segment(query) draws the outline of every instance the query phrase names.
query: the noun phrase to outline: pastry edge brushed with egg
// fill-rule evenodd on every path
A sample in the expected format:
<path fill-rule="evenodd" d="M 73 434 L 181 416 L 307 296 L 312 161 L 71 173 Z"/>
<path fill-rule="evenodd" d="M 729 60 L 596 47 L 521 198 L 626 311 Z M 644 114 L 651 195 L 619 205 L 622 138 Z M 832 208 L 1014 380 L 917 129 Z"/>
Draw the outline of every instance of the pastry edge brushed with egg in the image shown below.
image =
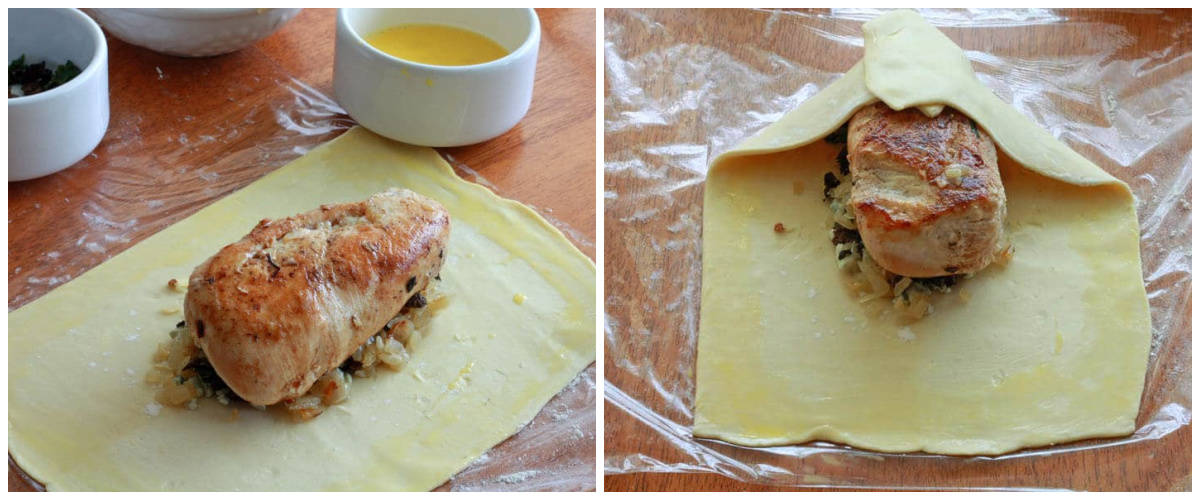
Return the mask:
<path fill-rule="evenodd" d="M 248 235 L 224 248 L 195 269 L 190 278 L 185 303 L 187 327 L 217 373 L 235 393 L 252 404 L 266 405 L 303 395 L 321 375 L 340 364 L 402 309 L 406 302 L 439 275 L 450 230 L 450 215 L 438 202 L 407 190 L 391 190 L 355 203 L 328 205 L 289 218 L 261 221 Z"/>
<path fill-rule="evenodd" d="M 948 107 L 936 117 L 930 119 L 916 109 L 894 111 L 881 101 L 860 110 L 851 118 L 848 130 L 848 155 L 852 177 L 851 202 L 858 229 L 868 253 L 881 267 L 898 275 L 913 277 L 930 277 L 976 272 L 993 262 L 1003 238 L 1006 200 L 998 169 L 995 146 L 986 132 L 978 129 L 968 117 Z"/>

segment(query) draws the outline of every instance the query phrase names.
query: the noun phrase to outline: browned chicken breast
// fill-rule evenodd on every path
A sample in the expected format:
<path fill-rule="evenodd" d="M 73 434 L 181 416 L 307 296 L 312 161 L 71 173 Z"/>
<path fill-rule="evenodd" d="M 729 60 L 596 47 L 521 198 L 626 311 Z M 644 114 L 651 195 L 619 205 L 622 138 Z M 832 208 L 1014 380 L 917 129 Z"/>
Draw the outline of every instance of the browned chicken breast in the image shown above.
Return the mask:
<path fill-rule="evenodd" d="M 912 277 L 934 277 L 978 271 L 992 262 L 1002 238 L 1006 201 L 997 165 L 995 146 L 988 135 L 977 128 L 969 118 L 948 107 L 932 120 L 914 108 L 895 112 L 882 102 L 858 111 L 850 120 L 848 132 L 848 156 L 853 183 L 849 200 L 858 230 L 868 253 L 881 267 L 897 275 Z"/>
<path fill-rule="evenodd" d="M 341 363 L 399 312 L 406 302 L 439 275 L 450 230 L 450 216 L 439 203 L 407 190 L 394 190 L 374 195 L 362 202 L 330 205 L 286 219 L 261 221 L 246 237 L 223 248 L 191 274 L 185 304 L 186 324 L 218 375 L 237 395 L 253 404 L 266 405 L 303 395 L 318 378 Z"/>

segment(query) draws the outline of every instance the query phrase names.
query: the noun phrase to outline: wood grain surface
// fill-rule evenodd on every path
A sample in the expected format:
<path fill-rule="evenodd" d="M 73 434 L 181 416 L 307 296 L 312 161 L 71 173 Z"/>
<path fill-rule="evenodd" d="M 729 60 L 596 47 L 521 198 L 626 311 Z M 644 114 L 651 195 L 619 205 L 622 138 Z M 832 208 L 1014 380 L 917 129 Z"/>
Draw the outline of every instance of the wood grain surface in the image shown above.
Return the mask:
<path fill-rule="evenodd" d="M 108 35 L 111 115 L 109 130 L 94 154 L 67 170 L 39 179 L 9 184 L 8 258 L 9 308 L 13 310 L 212 202 L 278 168 L 314 144 L 335 138 L 352 122 L 346 117 L 328 116 L 330 107 L 317 96 L 332 96 L 335 10 L 307 8 L 278 32 L 251 47 L 229 55 L 199 59 L 176 58 L 135 47 Z M 542 35 L 531 110 L 513 130 L 483 144 L 439 150 L 462 176 L 531 206 L 554 223 L 585 253 L 595 259 L 595 11 L 591 9 L 539 9 Z M 10 461 L 9 491 L 30 490 Z"/>
<path fill-rule="evenodd" d="M 718 146 L 732 147 L 726 123 L 742 124 L 773 115 L 763 110 L 775 95 L 759 96 L 734 88 L 720 95 L 740 110 L 742 123 L 721 113 L 705 93 L 725 91 L 723 77 L 768 82 L 778 94 L 787 95 L 808 81 L 786 81 L 793 63 L 809 71 L 842 73 L 863 55 L 861 46 L 849 41 L 861 36 L 859 25 L 871 15 L 808 11 L 801 31 L 763 12 L 719 10 L 695 11 L 637 11 L 605 9 L 606 58 L 620 53 L 622 61 L 605 61 L 605 287 L 607 320 L 605 370 L 605 491 L 793 491 L 804 484 L 831 484 L 847 489 L 1066 488 L 1092 490 L 1191 490 L 1190 384 L 1184 383 L 1186 397 L 1147 389 L 1137 422 L 1140 428 L 1153 418 L 1152 410 L 1183 397 L 1188 424 L 1160 437 L 1112 447 L 1104 439 L 1073 444 L 1087 448 L 1068 453 L 1025 453 L 1022 457 L 1000 460 L 875 454 L 850 450 L 842 454 L 769 453 L 708 440 L 700 441 L 707 454 L 696 455 L 690 432 L 696 315 L 699 304 L 699 248 L 690 241 L 699 237 L 704 170 Z M 1097 64 L 1097 69 L 1114 60 L 1147 65 L 1136 76 L 1149 87 L 1181 78 L 1190 83 L 1191 11 L 1040 11 L 997 13 L 993 25 L 941 27 L 946 34 L 967 51 L 1032 61 L 1088 55 L 1113 42 L 1120 47 Z M 1149 150 L 1155 152 L 1123 166 L 1090 148 L 1071 143 L 1078 151 L 1134 185 L 1141 175 L 1168 182 L 1184 177 L 1184 199 L 1190 199 L 1190 117 L 1184 126 Z M 1170 304 L 1183 318 L 1173 324 L 1158 352 L 1158 360 L 1173 358 L 1190 368 L 1191 287 L 1189 275 L 1170 285 L 1173 296 L 1154 298 L 1156 304 Z M 1054 95 L 1055 106 L 1085 124 L 1105 123 L 1087 97 L 1061 102 Z M 1161 363 L 1151 365 L 1146 387 L 1159 387 L 1191 373 L 1173 373 Z M 997 75 L 1001 82 L 1037 78 L 1036 74 Z M 1083 73 L 1078 81 L 1085 88 L 1099 77 Z M 1032 18 L 1026 27 L 1004 27 L 1024 17 Z M 1149 270 L 1162 263 L 1149 261 L 1145 244 L 1142 257 Z M 1118 86 L 1121 99 L 1137 90 Z M 1191 218 L 1186 206 L 1171 216 Z M 625 408 L 646 405 L 636 416 Z M 680 472 L 619 472 L 631 469 Z"/>

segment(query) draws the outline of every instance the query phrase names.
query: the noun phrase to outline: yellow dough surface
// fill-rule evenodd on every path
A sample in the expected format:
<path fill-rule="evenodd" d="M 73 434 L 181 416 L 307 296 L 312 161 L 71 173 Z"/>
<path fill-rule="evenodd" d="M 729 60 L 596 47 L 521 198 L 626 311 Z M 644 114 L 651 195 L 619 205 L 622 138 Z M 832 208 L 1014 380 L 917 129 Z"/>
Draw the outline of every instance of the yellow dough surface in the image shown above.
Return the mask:
<path fill-rule="evenodd" d="M 825 440 L 881 451 L 992 455 L 1023 448 L 1132 432 L 1138 410 L 1150 341 L 1149 309 L 1141 275 L 1138 220 L 1129 188 L 1062 144 L 990 93 L 975 77 L 960 49 L 912 11 L 897 11 L 865 24 L 866 54 L 845 76 L 758 134 L 714 161 L 707 178 L 704 211 L 703 273 L 694 434 L 756 447 Z M 933 314 L 907 325 L 884 304 L 860 304 L 839 274 L 830 240 L 831 215 L 822 200 L 823 175 L 836 167 L 837 147 L 821 141 L 859 108 L 878 99 L 896 108 L 915 106 L 934 114 L 949 105 L 971 116 L 994 137 L 1001 150 L 1000 167 L 1008 201 L 1007 229 L 1017 252 L 1006 266 L 994 265 L 958 285 L 954 294 L 936 296 Z M 774 232 L 776 222 L 789 230 Z"/>
<path fill-rule="evenodd" d="M 457 177 L 434 150 L 391 142 L 358 127 L 142 242 L 9 315 L 9 452 L 23 469 L 54 490 L 431 490 L 492 447 L 516 432 L 595 358 L 595 271 L 592 262 L 532 210 Z M 153 388 L 141 382 L 156 347 L 181 317 L 162 312 L 181 309 L 183 294 L 165 287 L 170 278 L 185 280 L 193 268 L 222 246 L 243 236 L 259 219 L 288 216 L 327 203 L 355 201 L 393 186 L 408 188 L 440 201 L 452 214 L 452 234 L 438 287 L 449 299 L 410 348 L 412 358 L 402 370 L 354 380 L 350 399 L 308 422 L 293 423 L 285 415 L 243 408 L 233 420 L 230 408 L 206 399 L 196 411 L 153 406 Z M 514 293 L 527 297 L 520 305 L 513 301 Z"/>

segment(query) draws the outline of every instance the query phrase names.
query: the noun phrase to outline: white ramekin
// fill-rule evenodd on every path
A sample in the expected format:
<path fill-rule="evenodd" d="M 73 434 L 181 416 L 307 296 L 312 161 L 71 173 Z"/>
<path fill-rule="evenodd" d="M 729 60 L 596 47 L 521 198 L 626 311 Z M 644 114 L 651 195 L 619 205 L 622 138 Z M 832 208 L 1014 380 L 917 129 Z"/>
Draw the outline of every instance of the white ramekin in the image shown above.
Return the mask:
<path fill-rule="evenodd" d="M 242 49 L 270 35 L 295 16 L 302 9 L 294 8 L 96 8 L 88 10 L 111 34 L 128 43 L 169 55 L 188 57 L 204 57 L 226 54 Z"/>
<path fill-rule="evenodd" d="M 340 9 L 337 21 L 334 80 L 334 92 L 341 106 L 360 124 L 381 135 L 410 144 L 438 147 L 474 144 L 493 138 L 511 129 L 527 112 L 531 101 L 540 36 L 540 24 L 534 9 Z M 511 52 L 507 56 L 491 62 L 465 66 L 436 66 L 407 61 L 388 55 L 365 42 L 364 37 L 380 29 L 408 23 L 443 24 L 467 29 L 487 36 Z"/>
<path fill-rule="evenodd" d="M 81 160 L 96 147 L 104 135 L 109 121 L 107 46 L 101 29 L 93 20 L 77 9 L 9 9 L 8 14 L 8 57 L 10 62 L 24 54 L 27 62 L 47 61 L 48 66 L 56 66 L 70 60 L 82 69 L 81 73 L 65 84 L 42 93 L 8 99 L 8 178 L 9 182 L 36 178 L 62 170 Z"/>

